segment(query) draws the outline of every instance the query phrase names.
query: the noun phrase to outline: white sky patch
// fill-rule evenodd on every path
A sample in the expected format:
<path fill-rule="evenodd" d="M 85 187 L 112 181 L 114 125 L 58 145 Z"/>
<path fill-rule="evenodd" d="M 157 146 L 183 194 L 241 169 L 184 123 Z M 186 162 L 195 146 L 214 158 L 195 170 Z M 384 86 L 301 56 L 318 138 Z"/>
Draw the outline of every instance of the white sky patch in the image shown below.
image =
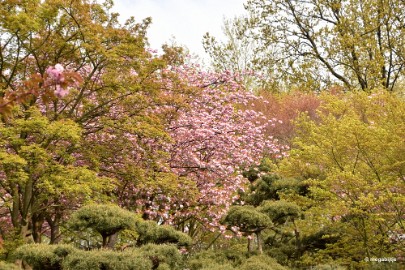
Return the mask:
<path fill-rule="evenodd" d="M 114 0 L 114 6 L 113 11 L 119 13 L 122 21 L 133 15 L 138 22 L 147 17 L 152 17 L 152 24 L 148 31 L 148 38 L 151 48 L 156 49 L 160 49 L 162 44 L 169 43 L 173 40 L 178 44 L 187 47 L 192 54 L 196 54 L 203 58 L 206 57 L 202 44 L 203 35 L 207 32 L 220 39 L 223 37 L 222 28 L 224 18 L 232 18 L 245 13 L 243 4 L 247 0 Z"/>

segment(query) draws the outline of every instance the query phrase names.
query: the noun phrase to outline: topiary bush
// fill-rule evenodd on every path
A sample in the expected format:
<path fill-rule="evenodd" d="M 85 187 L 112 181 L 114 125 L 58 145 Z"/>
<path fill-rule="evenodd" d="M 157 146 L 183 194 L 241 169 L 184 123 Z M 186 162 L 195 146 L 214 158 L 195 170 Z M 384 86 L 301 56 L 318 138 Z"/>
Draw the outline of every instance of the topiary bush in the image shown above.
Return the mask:
<path fill-rule="evenodd" d="M 171 270 L 182 269 L 183 259 L 179 251 L 175 245 L 167 245 L 148 244 L 132 251 L 138 253 L 145 258 L 148 258 L 152 264 L 154 270 L 160 267 L 164 267 L 164 265 L 168 265 Z"/>
<path fill-rule="evenodd" d="M 254 233 L 263 230 L 268 227 L 269 227 L 273 224 L 270 219 L 267 215 L 262 213 L 258 211 L 252 206 L 232 206 L 223 220 L 224 223 L 233 226 L 238 226 L 242 232 L 250 233 Z"/>
<path fill-rule="evenodd" d="M 288 219 L 292 220 L 297 219 L 301 216 L 301 211 L 298 205 L 292 202 L 290 202 L 283 200 L 279 200 L 277 201 L 264 201 L 261 206 L 260 205 L 259 211 L 269 216 L 273 223 L 277 225 L 284 224 L 287 220 Z"/>
<path fill-rule="evenodd" d="M 67 256 L 62 265 L 64 270 L 152 270 L 152 262 L 146 257 L 131 251 L 118 252 L 109 250 L 103 250 L 82 251 L 78 251 Z"/>
<path fill-rule="evenodd" d="M 20 266 L 19 268 L 17 265 L 5 262 L 4 261 L 0 261 L 0 270 L 20 270 Z"/>
<path fill-rule="evenodd" d="M 226 249 L 221 251 L 217 250 L 216 251 L 210 250 L 202 251 L 192 255 L 188 260 L 187 264 L 188 264 L 189 269 L 193 270 L 210 269 L 233 269 L 241 264 L 246 258 L 244 253 L 230 248 L 232 249 Z"/>
<path fill-rule="evenodd" d="M 200 269 L 203 270 L 214 270 L 212 269 L 219 270 L 237 270 L 232 265 L 227 263 L 226 264 L 222 264 L 212 263 L 207 265 L 204 267 Z"/>
<path fill-rule="evenodd" d="M 102 236 L 103 242 L 103 247 L 107 247 L 107 241 L 109 237 L 125 229 L 134 229 L 137 218 L 135 214 L 116 205 L 104 205 L 93 204 L 84 206 L 73 213 L 69 222 L 69 227 L 74 230 L 78 231 L 82 231 L 89 228 L 97 232 Z"/>
<path fill-rule="evenodd" d="M 188 246 L 192 243 L 192 239 L 186 234 L 176 230 L 172 227 L 167 225 L 158 225 L 155 221 L 150 221 L 138 220 L 135 225 L 135 230 L 139 235 L 137 242 L 138 245 L 144 245 L 149 243 L 160 244 L 176 244 L 179 246 Z"/>
<path fill-rule="evenodd" d="M 256 255 L 258 256 L 253 256 L 246 260 L 238 269 L 241 270 L 288 270 L 285 267 L 277 263 L 278 262 L 274 259 L 265 255 Z"/>
<path fill-rule="evenodd" d="M 61 264 L 64 258 L 70 254 L 78 251 L 73 247 L 69 245 L 59 245 L 37 244 L 28 244 L 20 247 L 15 251 L 13 255 L 16 259 L 20 259 L 28 264 L 35 270 L 57 270 L 61 269 Z"/>

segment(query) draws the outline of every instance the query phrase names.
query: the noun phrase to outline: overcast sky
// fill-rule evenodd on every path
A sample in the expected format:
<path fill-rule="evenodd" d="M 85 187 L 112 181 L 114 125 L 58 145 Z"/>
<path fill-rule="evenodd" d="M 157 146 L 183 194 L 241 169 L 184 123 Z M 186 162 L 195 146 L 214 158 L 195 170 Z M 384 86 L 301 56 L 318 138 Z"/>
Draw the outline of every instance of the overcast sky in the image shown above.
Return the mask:
<path fill-rule="evenodd" d="M 222 34 L 223 18 L 231 18 L 244 13 L 243 3 L 247 0 L 114 0 L 114 11 L 120 13 L 122 19 L 126 19 L 133 15 L 139 23 L 144 17 L 152 17 L 152 25 L 149 29 L 148 34 L 149 41 L 152 49 L 160 49 L 161 45 L 166 42 L 170 42 L 174 37 L 176 42 L 180 45 L 185 45 L 191 52 L 204 57 L 204 50 L 202 44 L 203 35 L 208 32 L 214 36 L 220 38 Z"/>

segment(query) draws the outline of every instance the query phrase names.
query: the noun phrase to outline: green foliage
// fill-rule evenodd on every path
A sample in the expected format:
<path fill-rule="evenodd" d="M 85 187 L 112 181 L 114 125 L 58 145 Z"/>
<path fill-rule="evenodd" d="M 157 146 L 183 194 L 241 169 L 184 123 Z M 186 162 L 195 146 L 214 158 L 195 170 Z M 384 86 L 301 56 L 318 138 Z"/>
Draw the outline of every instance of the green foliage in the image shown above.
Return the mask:
<path fill-rule="evenodd" d="M 299 222 L 303 222 L 301 212 L 301 208 L 295 203 L 283 199 L 275 201 L 264 201 L 260 207 L 258 207 L 259 211 L 269 216 L 274 225 L 271 230 L 267 230 L 263 233 L 263 237 L 267 253 L 281 263 L 286 264 L 293 258 L 299 257 L 302 250 L 302 240 L 300 234 L 300 229 Z"/>
<path fill-rule="evenodd" d="M 278 225 L 286 223 L 288 220 L 292 220 L 299 218 L 300 216 L 301 211 L 299 207 L 295 203 L 282 200 L 277 200 L 279 201 L 265 201 L 260 207 L 260 211 L 268 215 L 274 224 L 278 224 Z"/>
<path fill-rule="evenodd" d="M 116 205 L 101 205 L 93 204 L 85 206 L 74 212 L 69 221 L 69 226 L 74 230 L 79 230 L 92 229 L 100 234 L 103 238 L 103 246 L 107 245 L 106 238 L 123 230 L 128 229 L 134 229 L 137 218 L 132 212 L 123 209 Z"/>
<path fill-rule="evenodd" d="M 246 202 L 254 206 L 258 206 L 259 205 L 265 200 L 274 199 L 278 199 L 278 195 L 277 193 L 278 189 L 275 188 L 274 184 L 275 182 L 280 180 L 278 176 L 274 174 L 267 174 L 254 181 L 250 187 L 249 193 L 245 194 L 245 198 Z"/>
<path fill-rule="evenodd" d="M 226 69 L 239 71 L 244 69 L 256 71 L 264 77 L 256 85 L 267 85 L 270 91 L 290 91 L 295 89 L 311 91 L 327 89 L 339 84 L 350 90 L 360 89 L 367 90 L 383 87 L 391 91 L 396 90 L 404 78 L 404 45 L 402 40 L 404 20 L 401 16 L 404 9 L 403 0 L 383 1 L 373 0 L 366 3 L 360 0 L 352 1 L 347 0 L 339 1 L 315 0 L 306 1 L 300 0 L 249 0 L 246 4 L 247 15 L 224 22 L 225 42 L 219 42 L 207 33 L 204 37 L 204 47 L 212 59 L 213 66 L 222 70 Z"/>
<path fill-rule="evenodd" d="M 77 251 L 71 254 L 63 261 L 62 266 L 64 270 L 152 270 L 152 263 L 146 258 L 138 254 L 131 251 L 119 252 L 112 251 L 106 250 L 94 250 L 92 251 Z"/>
<path fill-rule="evenodd" d="M 275 260 L 267 256 L 263 255 L 259 255 L 257 256 L 253 256 L 249 258 L 243 263 L 239 269 L 242 270 L 286 270 L 286 268 L 277 263 Z"/>
<path fill-rule="evenodd" d="M 148 244 L 138 248 L 121 251 L 115 251 L 102 249 L 89 251 L 79 250 L 67 245 L 59 245 L 32 244 L 20 247 L 15 254 L 15 258 L 22 260 L 23 264 L 27 264 L 36 269 L 51 270 L 68 269 L 82 270 L 140 270 L 163 269 L 178 270 L 188 268 L 192 270 L 215 269 L 229 270 L 236 269 L 261 269 L 268 269 L 281 270 L 285 269 L 275 262 L 275 260 L 264 255 L 257 256 L 253 256 L 247 259 L 243 254 L 235 252 L 232 249 L 220 251 L 206 251 L 195 253 L 186 261 L 185 261 L 176 247 L 172 245 L 164 245 Z M 19 268 L 5 268 L 5 270 L 12 269 L 20 269 Z"/>
<path fill-rule="evenodd" d="M 221 270 L 233 270 L 235 269 L 232 265 L 228 264 L 223 264 L 211 263 L 207 265 L 206 265 L 202 268 L 200 269 L 203 270 L 208 270 L 212 269 Z"/>
<path fill-rule="evenodd" d="M 259 166 L 250 169 L 244 172 L 244 177 L 248 178 L 251 184 L 249 186 L 247 191 L 241 193 L 242 200 L 248 204 L 256 207 L 260 205 L 265 201 L 272 200 L 278 200 L 287 194 L 296 193 L 303 195 L 307 194 L 307 186 L 296 178 L 282 177 L 275 172 L 276 166 L 272 163 L 270 159 L 265 158 Z"/>
<path fill-rule="evenodd" d="M 230 226 L 235 226 L 239 227 L 241 232 L 252 233 L 259 232 L 268 227 L 272 225 L 270 218 L 266 215 L 257 211 L 254 207 L 250 206 L 234 206 L 229 209 L 227 214 L 223 220 L 224 223 Z"/>
<path fill-rule="evenodd" d="M 168 101 L 170 97 L 160 98 L 161 78 L 158 71 L 165 66 L 165 60 L 155 57 L 145 50 L 147 26 L 151 23 L 149 18 L 138 24 L 132 17 L 123 26 L 118 22 L 118 14 L 111 12 L 112 4 L 110 0 L 106 2 L 49 0 L 43 1 L 31 0 L 27 1 L 2 1 L 0 5 L 0 35 L 3 46 L 0 52 L 0 109 L 7 107 L 7 119 L 2 117 L 0 127 L 0 172 L 4 177 L 4 183 L 0 196 L 9 198 L 4 202 L 14 230 L 27 242 L 31 241 L 40 242 L 45 236 L 40 228 L 50 225 L 52 244 L 60 240 L 60 227 L 72 210 L 91 201 L 101 202 L 122 193 L 120 188 L 139 181 L 146 186 L 155 186 L 147 182 L 158 165 L 167 155 L 161 151 L 154 152 L 140 142 L 138 152 L 143 154 L 138 161 L 133 159 L 134 140 L 127 138 L 131 136 L 142 141 L 154 140 L 157 144 L 170 139 L 164 129 L 164 120 L 161 115 L 146 113 L 150 108 Z M 47 86 L 48 68 L 57 64 L 64 67 L 64 83 L 72 81 L 65 96 L 56 98 L 57 85 Z M 161 173 L 159 186 L 164 190 L 172 178 Z M 4 233 L 12 233 L 6 227 Z M 126 182 L 119 186 L 118 181 Z"/>
<path fill-rule="evenodd" d="M 312 269 L 317 270 L 344 270 L 348 268 L 345 268 L 345 267 L 334 264 L 325 264 L 323 265 L 318 265 L 314 267 L 312 267 Z"/>
<path fill-rule="evenodd" d="M 276 72 L 285 80 L 312 89 L 320 89 L 324 86 L 331 86 L 338 82 L 348 89 L 357 89 L 368 90 L 383 87 L 388 90 L 395 90 L 396 82 L 404 77 L 403 62 L 404 47 L 402 42 L 404 19 L 398 19 L 404 8 L 404 1 L 382 1 L 374 0 L 365 2 L 360 0 L 350 1 L 346 0 L 338 1 L 313 0 L 309 1 L 295 0 L 278 0 L 274 1 L 250 0 L 247 6 L 251 17 L 257 18 L 257 22 L 254 28 L 257 32 L 256 36 L 262 47 L 262 51 L 272 48 L 275 52 L 272 57 L 260 59 L 260 65 L 272 64 L 276 63 Z"/>
<path fill-rule="evenodd" d="M 0 250 L 0 260 L 10 260 L 14 251 L 21 246 L 25 244 L 25 240 L 19 235 L 14 232 L 11 232 L 3 241 Z"/>
<path fill-rule="evenodd" d="M 16 265 L 11 263 L 3 262 L 5 261 L 0 261 L 0 270 L 17 270 L 21 269 Z"/>
<path fill-rule="evenodd" d="M 340 232 L 338 228 L 328 227 L 324 227 L 314 233 L 310 234 L 307 235 L 302 238 L 302 245 L 304 246 L 305 250 L 310 251 L 322 250 L 326 249 L 329 245 L 331 245 L 335 243 L 339 240 L 340 236 Z"/>
<path fill-rule="evenodd" d="M 57 270 L 62 269 L 66 270 L 70 269 L 101 270 L 132 270 L 171 269 L 182 269 L 183 261 L 182 256 L 175 246 L 169 245 L 159 245 L 149 244 L 136 249 L 128 249 L 124 251 L 115 251 L 102 249 L 87 251 L 75 249 L 73 246 L 66 245 L 31 244 L 22 246 L 16 250 L 14 257 L 21 260 L 31 266 L 35 270 Z"/>
<path fill-rule="evenodd" d="M 278 199 L 277 190 L 273 188 L 273 184 L 280 179 L 276 174 L 270 172 L 271 170 L 271 161 L 267 159 L 264 159 L 259 166 L 251 168 L 243 173 L 243 176 L 249 180 L 251 184 L 248 191 L 242 194 L 242 199 L 250 205 L 257 206 L 261 204 L 265 200 L 274 199 Z"/>
<path fill-rule="evenodd" d="M 0 192 L 1 196 L 9 196 L 10 200 L 6 200 L 15 233 L 19 234 L 25 239 L 27 235 L 32 235 L 34 241 L 40 242 L 40 231 L 35 228 L 32 233 L 28 233 L 28 224 L 34 223 L 41 224 L 52 219 L 56 223 L 60 222 L 66 210 L 73 208 L 75 203 L 98 199 L 102 198 L 101 193 L 112 188 L 113 184 L 110 178 L 101 177 L 91 170 L 84 166 L 78 166 L 72 153 L 80 148 L 80 139 L 82 135 L 82 130 L 79 125 L 70 120 L 66 119 L 51 121 L 40 113 L 38 108 L 32 107 L 24 112 L 25 118 L 10 118 L 6 124 L 0 124 L 0 140 L 2 146 L 0 150 L 0 169 L 4 174 L 3 188 Z M 57 234 L 57 226 L 52 224 L 51 229 L 55 232 L 51 241 L 55 241 Z"/>
<path fill-rule="evenodd" d="M 309 197 L 305 200 L 295 197 L 306 209 L 305 214 L 307 221 L 298 223 L 308 235 L 316 234 L 317 228 L 330 228 L 336 235 L 331 238 L 336 240 L 319 253 L 325 258 L 329 256 L 339 258 L 347 263 L 351 261 L 361 261 L 366 257 L 397 257 L 404 253 L 403 246 L 388 235 L 396 235 L 403 230 L 401 209 L 405 208 L 404 193 L 404 182 L 405 162 L 403 138 L 405 137 L 405 108 L 403 99 L 386 92 L 374 92 L 370 94 L 362 93 L 352 93 L 340 96 L 323 95 L 324 100 L 319 112 L 319 122 L 314 122 L 303 116 L 298 123 L 300 131 L 289 157 L 283 161 L 280 170 L 284 175 L 302 177 L 309 186 Z"/>
<path fill-rule="evenodd" d="M 155 269 L 160 270 L 170 270 L 171 269 L 169 265 L 164 263 L 160 263 L 162 264 L 158 264 L 160 265 Z"/>
<path fill-rule="evenodd" d="M 268 159 L 264 159 L 260 165 L 256 168 L 252 168 L 244 173 L 251 183 L 247 191 L 241 194 L 242 199 L 258 212 L 267 216 L 270 220 L 272 225 L 262 230 L 256 239 L 260 254 L 263 246 L 264 252 L 281 263 L 288 264 L 292 258 L 298 258 L 302 249 L 301 242 L 300 229 L 298 223 L 302 221 L 303 217 L 300 205 L 290 198 L 292 196 L 304 196 L 307 194 L 306 187 L 302 182 L 295 178 L 284 178 L 275 172 L 276 166 Z M 252 240 L 249 240 L 248 247 L 251 251 Z"/>
<path fill-rule="evenodd" d="M 267 50 L 258 50 L 263 49 L 254 34 L 255 17 L 241 16 L 230 19 L 224 19 L 223 28 L 223 33 L 226 39 L 225 42 L 221 42 L 207 32 L 204 36 L 203 45 L 205 50 L 210 57 L 211 64 L 215 70 L 222 71 L 232 71 L 241 75 L 242 81 L 246 89 L 253 90 L 265 87 L 269 89 L 276 90 L 277 85 L 277 81 L 274 77 L 273 68 L 271 65 L 260 65 L 258 64 L 262 58 L 269 59 L 269 55 L 273 53 L 271 49 Z"/>
<path fill-rule="evenodd" d="M 59 245 L 37 244 L 27 244 L 29 245 L 24 245 L 18 248 L 13 255 L 14 257 L 23 261 L 29 264 L 35 270 L 57 270 L 61 269 L 61 265 L 64 258 L 70 254 L 76 252 L 72 246 L 68 245 Z"/>
<path fill-rule="evenodd" d="M 78 210 L 72 215 L 70 220 L 71 226 L 74 229 L 91 228 L 103 235 L 111 235 L 122 230 L 126 229 L 130 229 L 134 228 L 137 219 L 135 215 L 131 212 L 123 209 L 118 206 L 114 205 L 99 205 L 93 204 L 82 207 Z"/>
<path fill-rule="evenodd" d="M 176 230 L 172 227 L 167 225 L 159 225 L 155 223 L 157 222 L 151 221 L 145 221 L 139 220 L 136 222 L 135 229 L 139 236 L 137 242 L 138 245 L 142 245 L 150 243 L 159 244 L 176 244 L 179 246 L 187 246 L 192 243 L 192 239 L 188 235 Z"/>
<path fill-rule="evenodd" d="M 159 58 L 145 50 L 147 29 L 151 19 L 138 23 L 131 19 L 123 26 L 118 21 L 118 15 L 111 12 L 112 0 L 101 4 L 92 1 L 29 0 L 25 1 L 1 1 L 0 6 L 0 115 L 0 178 L 2 259 L 10 260 L 10 253 L 35 269 L 228 269 L 284 269 L 268 256 L 250 256 L 231 243 L 257 245 L 259 250 L 287 265 L 325 269 L 343 266 L 354 268 L 376 268 L 381 266 L 365 262 L 363 258 L 404 257 L 403 226 L 405 163 L 405 108 L 403 98 L 383 92 L 343 94 L 339 86 L 332 89 L 333 95 L 281 97 L 267 107 L 256 102 L 254 107 L 268 115 L 278 111 L 283 121 L 264 131 L 287 144 L 295 137 L 293 148 L 280 163 L 266 161 L 244 173 L 251 184 L 240 200 L 248 205 L 231 207 L 222 221 L 237 234 L 250 237 L 230 240 L 213 233 L 198 236 L 199 219 L 176 220 L 178 226 L 207 242 L 192 245 L 197 250 L 207 247 L 213 250 L 192 254 L 186 263 L 177 248 L 191 245 L 194 239 L 170 226 L 142 220 L 133 213 L 147 213 L 148 208 L 163 210 L 162 200 L 169 202 L 196 194 L 196 183 L 169 170 L 167 142 L 172 142 L 166 127 L 186 101 L 193 96 L 191 90 L 168 72 L 162 72 L 168 63 L 174 67 L 185 62 L 185 55 L 181 48 L 164 46 L 165 55 Z M 404 5 L 402 1 L 251 0 L 247 2 L 248 17 L 226 22 L 225 30 L 229 40 L 221 44 L 209 35 L 205 36 L 205 48 L 213 58 L 215 69 L 241 71 L 249 69 L 263 73 L 263 82 L 250 74 L 242 74 L 245 85 L 252 88 L 266 86 L 284 90 L 287 85 L 314 91 L 340 84 L 345 90 L 382 88 L 394 91 L 404 79 L 403 13 Z M 61 63 L 73 77 L 69 93 L 57 99 L 52 88 L 47 86 L 47 67 Z M 86 251 L 63 245 L 21 245 L 30 242 L 89 241 L 88 249 L 99 246 L 99 234 L 103 241 L 102 246 L 112 248 L 117 240 L 125 251 L 101 250 Z M 118 201 L 131 212 L 114 205 L 88 204 Z M 0 262 L 0 268 L 11 269 L 15 266 Z M 173 96 L 161 90 L 172 85 Z M 192 209 L 190 205 L 181 204 L 181 211 Z M 160 112 L 168 104 L 175 109 Z M 151 205 L 137 203 L 152 200 Z M 297 119 L 293 128 L 291 119 Z M 76 208 L 84 206 L 69 216 Z"/>
<path fill-rule="evenodd" d="M 181 255 L 179 251 L 176 246 L 172 245 L 164 245 L 148 244 L 141 247 L 136 251 L 143 256 L 147 258 L 152 262 L 153 269 L 159 268 L 158 267 L 163 264 L 162 268 L 168 266 L 173 270 L 178 270 L 182 269 L 183 260 Z"/>
<path fill-rule="evenodd" d="M 246 258 L 245 253 L 234 250 L 232 249 L 218 250 L 208 250 L 199 252 L 194 254 L 188 259 L 187 263 L 188 267 L 192 270 L 209 269 L 233 269 L 242 263 Z"/>

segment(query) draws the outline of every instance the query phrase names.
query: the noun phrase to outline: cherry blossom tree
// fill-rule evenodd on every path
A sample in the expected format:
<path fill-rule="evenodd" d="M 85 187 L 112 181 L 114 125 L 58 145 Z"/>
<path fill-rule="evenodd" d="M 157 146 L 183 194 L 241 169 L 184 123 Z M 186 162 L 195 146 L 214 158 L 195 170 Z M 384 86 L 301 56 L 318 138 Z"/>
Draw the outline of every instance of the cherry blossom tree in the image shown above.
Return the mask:
<path fill-rule="evenodd" d="M 267 125 L 272 125 L 275 119 L 268 120 L 264 115 L 248 108 L 257 97 L 243 88 L 240 79 L 230 72 L 216 73 L 203 71 L 198 65 L 186 64 L 180 66 L 170 67 L 162 71 L 163 93 L 168 96 L 173 94 L 177 87 L 183 87 L 182 93 L 177 92 L 177 99 L 182 98 L 182 106 L 175 106 L 168 104 L 152 109 L 153 113 L 166 115 L 166 129 L 170 135 L 172 141 L 154 146 L 167 153 L 166 162 L 157 167 L 159 174 L 171 175 L 171 190 L 162 191 L 161 187 L 141 189 L 134 186 L 132 192 L 127 192 L 125 200 L 128 205 L 143 206 L 136 209 L 143 212 L 145 218 L 149 218 L 175 225 L 193 235 L 197 228 L 213 229 L 218 228 L 224 231 L 224 227 L 219 225 L 219 220 L 226 212 L 229 207 L 238 197 L 238 191 L 245 188 L 247 181 L 242 175 L 243 169 L 259 162 L 265 154 L 277 154 L 280 150 L 280 145 L 270 137 L 263 135 Z M 172 79 L 168 80 L 168 76 L 175 73 L 179 82 Z"/>

